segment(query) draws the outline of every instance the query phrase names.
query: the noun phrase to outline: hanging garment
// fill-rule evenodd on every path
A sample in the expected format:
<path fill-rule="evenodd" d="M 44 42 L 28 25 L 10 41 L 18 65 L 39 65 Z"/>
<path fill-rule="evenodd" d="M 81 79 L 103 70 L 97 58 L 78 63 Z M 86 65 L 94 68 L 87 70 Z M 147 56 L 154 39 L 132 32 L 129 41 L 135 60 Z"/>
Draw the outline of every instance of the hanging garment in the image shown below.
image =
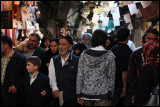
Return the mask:
<path fill-rule="evenodd" d="M 16 29 L 12 29 L 12 36 L 13 46 L 15 46 L 15 35 Z"/>
<path fill-rule="evenodd" d="M 34 1 L 27 1 L 26 0 L 27 4 L 32 5 L 34 4 Z"/>
<path fill-rule="evenodd" d="M 13 4 L 13 11 L 17 11 L 17 5 L 14 3 L 17 1 L 13 1 L 12 6 Z"/>
<path fill-rule="evenodd" d="M 1 29 L 12 29 L 12 11 L 2 11 L 1 14 Z"/>
<path fill-rule="evenodd" d="M 106 30 L 108 30 L 114 28 L 113 20 L 109 20 L 108 25 L 107 27 L 106 25 Z"/>
<path fill-rule="evenodd" d="M 22 17 L 22 21 L 27 21 L 25 20 L 30 19 L 30 6 L 28 5 L 22 5 L 21 12 Z"/>
<path fill-rule="evenodd" d="M 16 5 L 20 5 L 20 1 L 14 1 L 15 6 Z"/>
<path fill-rule="evenodd" d="M 22 17 L 21 12 L 21 6 L 17 5 L 17 13 L 16 20 L 18 21 L 22 21 L 22 18 L 21 15 Z"/>
<path fill-rule="evenodd" d="M 30 6 L 30 19 L 31 21 L 35 26 L 36 22 L 36 6 Z"/>
<path fill-rule="evenodd" d="M 13 4 L 12 6 L 13 1 L 9 1 L 9 7 L 11 12 L 13 9 Z"/>
<path fill-rule="evenodd" d="M 1 11 L 10 11 L 9 2 L 10 1 L 1 1 Z"/>

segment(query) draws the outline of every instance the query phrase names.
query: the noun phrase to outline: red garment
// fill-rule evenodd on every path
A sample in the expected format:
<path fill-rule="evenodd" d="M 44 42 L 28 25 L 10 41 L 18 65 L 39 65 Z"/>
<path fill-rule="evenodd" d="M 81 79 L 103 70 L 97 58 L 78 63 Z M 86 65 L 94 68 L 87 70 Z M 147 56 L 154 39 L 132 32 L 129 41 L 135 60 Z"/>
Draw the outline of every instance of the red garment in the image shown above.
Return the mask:
<path fill-rule="evenodd" d="M 18 1 L 13 1 L 13 5 L 12 3 L 13 7 L 13 11 L 17 11 L 17 5 L 14 3 Z"/>
<path fill-rule="evenodd" d="M 143 66 L 149 63 L 153 63 L 154 64 L 159 68 L 159 43 L 156 43 L 150 42 L 143 45 L 143 51 L 144 61 Z"/>
<path fill-rule="evenodd" d="M 21 6 L 17 5 L 17 13 L 16 20 L 18 21 L 22 21 L 21 8 Z"/>
<path fill-rule="evenodd" d="M 13 46 L 15 46 L 15 33 L 16 29 L 12 29 L 12 36 Z"/>

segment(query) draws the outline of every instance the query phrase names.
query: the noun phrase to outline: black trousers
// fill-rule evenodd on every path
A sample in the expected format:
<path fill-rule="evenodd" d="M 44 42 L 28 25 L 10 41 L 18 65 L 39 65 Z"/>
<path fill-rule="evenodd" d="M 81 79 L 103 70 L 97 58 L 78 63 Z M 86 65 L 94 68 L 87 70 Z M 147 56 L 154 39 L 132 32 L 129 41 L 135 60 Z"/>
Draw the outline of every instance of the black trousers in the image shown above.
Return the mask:
<path fill-rule="evenodd" d="M 8 98 L 6 94 L 5 87 L 4 85 L 1 85 L 1 104 L 0 105 L 3 106 L 8 106 Z"/>

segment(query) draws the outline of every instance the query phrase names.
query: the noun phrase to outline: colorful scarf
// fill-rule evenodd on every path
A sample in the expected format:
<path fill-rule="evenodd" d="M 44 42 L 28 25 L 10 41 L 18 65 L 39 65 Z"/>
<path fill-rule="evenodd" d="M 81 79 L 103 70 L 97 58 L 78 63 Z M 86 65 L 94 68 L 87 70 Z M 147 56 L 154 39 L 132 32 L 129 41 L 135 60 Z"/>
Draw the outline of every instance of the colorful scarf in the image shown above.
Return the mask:
<path fill-rule="evenodd" d="M 143 51 L 144 61 L 142 65 L 144 66 L 145 65 L 149 63 L 155 64 L 159 69 L 159 43 L 148 42 L 150 43 L 143 44 Z"/>

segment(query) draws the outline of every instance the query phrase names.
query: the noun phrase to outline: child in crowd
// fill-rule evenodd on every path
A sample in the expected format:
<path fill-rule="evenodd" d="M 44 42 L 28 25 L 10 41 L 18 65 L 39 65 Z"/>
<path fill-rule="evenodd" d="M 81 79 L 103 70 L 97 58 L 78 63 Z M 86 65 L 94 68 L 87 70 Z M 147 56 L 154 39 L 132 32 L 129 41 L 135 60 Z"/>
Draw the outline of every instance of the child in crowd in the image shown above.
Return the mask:
<path fill-rule="evenodd" d="M 41 65 L 41 61 L 39 57 L 37 56 L 32 56 L 26 60 L 27 65 L 26 69 L 27 68 L 28 73 L 23 76 L 20 80 L 19 83 L 14 86 L 14 85 L 9 88 L 9 92 L 16 93 L 17 95 L 21 95 L 22 99 L 22 105 L 29 106 L 44 106 L 49 105 L 49 101 L 51 101 L 50 98 L 51 100 L 52 91 L 49 84 L 49 78 L 43 74 L 39 72 L 39 68 Z"/>
<path fill-rule="evenodd" d="M 77 43 L 74 47 L 74 49 L 73 47 L 74 51 L 73 54 L 79 57 L 80 57 L 81 53 L 88 48 L 84 45 L 86 44 L 81 43 Z"/>

